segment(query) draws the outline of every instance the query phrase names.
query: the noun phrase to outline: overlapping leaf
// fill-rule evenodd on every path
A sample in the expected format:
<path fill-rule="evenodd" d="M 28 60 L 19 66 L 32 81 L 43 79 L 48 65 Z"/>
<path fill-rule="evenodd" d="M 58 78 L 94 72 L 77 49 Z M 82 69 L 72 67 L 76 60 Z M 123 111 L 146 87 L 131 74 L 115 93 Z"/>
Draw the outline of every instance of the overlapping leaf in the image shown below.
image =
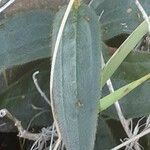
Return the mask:
<path fill-rule="evenodd" d="M 97 132 L 95 144 L 95 146 L 94 150 L 98 150 L 102 149 L 103 150 L 110 149 L 116 145 L 115 139 L 113 138 L 112 133 L 111 133 L 109 128 L 108 125 L 107 125 L 105 120 L 100 117 L 99 117 L 98 121 Z"/>
<path fill-rule="evenodd" d="M 144 35 L 148 32 L 148 27 L 146 21 L 145 21 L 139 25 L 133 32 L 124 42 L 117 50 L 113 55 L 108 61 L 104 67 L 103 70 L 102 77 L 101 75 L 102 81 L 102 87 L 106 82 L 112 75 L 123 61 L 127 56 L 136 46 L 140 41 Z"/>
<path fill-rule="evenodd" d="M 100 107 L 99 105 L 100 111 L 102 111 L 106 109 L 116 102 L 117 101 L 124 97 L 125 96 L 130 92 L 140 85 L 144 82 L 150 79 L 150 72 L 149 74 L 131 83 L 120 88 L 114 92 L 108 95 L 100 100 Z"/>
<path fill-rule="evenodd" d="M 31 10 L 33 11 L 25 12 L 21 12 L 13 16 L 6 19 L 2 19 L 0 23 L 0 70 L 5 69 L 12 66 L 22 64 L 42 58 L 46 58 L 50 56 L 50 46 L 52 26 L 54 14 L 55 13 L 49 10 Z"/>
<path fill-rule="evenodd" d="M 140 11 L 138 9 L 136 5 L 134 0 L 113 0 L 113 2 L 110 2 L 110 0 L 94 0 L 92 4 L 91 5 L 96 11 L 99 16 L 102 12 L 102 16 L 100 22 L 102 24 L 103 34 L 103 39 L 106 40 L 121 34 L 124 33 L 130 34 L 143 20 L 143 18 Z M 150 1 L 148 0 L 142 0 L 141 3 L 148 15 L 150 12 Z"/>
<path fill-rule="evenodd" d="M 39 70 L 40 72 L 38 76 L 37 75 L 37 79 L 41 88 L 47 95 L 48 97 L 49 89 L 49 64 L 49 60 L 43 60 L 36 63 L 32 63 L 32 68 L 19 78 L 17 81 L 10 84 L 8 88 L 1 93 L 0 94 L 0 109 L 6 108 L 15 116 L 20 120 L 25 128 L 26 128 L 29 123 L 32 119 L 34 117 L 38 114 L 40 114 L 33 121 L 30 127 L 35 126 L 40 126 L 49 125 L 52 120 L 52 117 L 50 120 L 50 107 L 41 96 L 35 87 L 34 83 L 32 79 L 32 75 L 35 71 Z M 3 126 L 0 130 L 3 131 Z M 31 64 L 30 63 L 28 66 L 30 65 L 31 68 Z M 40 122 L 39 120 L 40 117 Z"/>
<path fill-rule="evenodd" d="M 115 89 L 117 89 L 149 73 L 150 71 L 150 54 L 145 52 L 132 52 L 124 61 L 120 66 L 117 71 L 112 77 L 112 82 Z M 124 113 L 128 119 L 129 118 L 132 117 L 132 118 L 144 116 L 150 114 L 149 108 L 150 108 L 149 98 L 150 96 L 149 89 L 150 85 L 150 81 L 149 80 L 137 88 L 129 94 L 123 98 L 120 102 L 121 105 Z M 114 110 L 114 106 L 113 106 L 105 112 L 109 113 L 107 114 L 116 118 L 117 118 L 115 108 Z M 103 90 L 104 95 L 106 95 L 109 93 L 107 88 L 105 87 Z"/>

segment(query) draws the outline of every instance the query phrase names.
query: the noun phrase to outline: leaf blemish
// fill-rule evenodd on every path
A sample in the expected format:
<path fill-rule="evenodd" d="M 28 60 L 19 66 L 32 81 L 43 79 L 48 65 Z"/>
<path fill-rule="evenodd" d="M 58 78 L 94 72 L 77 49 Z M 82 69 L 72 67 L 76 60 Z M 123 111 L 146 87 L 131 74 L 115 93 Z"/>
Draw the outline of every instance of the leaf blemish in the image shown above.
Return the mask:
<path fill-rule="evenodd" d="M 83 18 L 89 22 L 91 20 L 89 16 L 86 16 Z"/>
<path fill-rule="evenodd" d="M 79 100 L 77 100 L 77 103 L 76 101 L 75 105 L 77 108 L 83 107 L 83 103 Z"/>
<path fill-rule="evenodd" d="M 127 88 L 124 90 L 124 93 L 129 93 L 127 92 L 131 89 Z"/>

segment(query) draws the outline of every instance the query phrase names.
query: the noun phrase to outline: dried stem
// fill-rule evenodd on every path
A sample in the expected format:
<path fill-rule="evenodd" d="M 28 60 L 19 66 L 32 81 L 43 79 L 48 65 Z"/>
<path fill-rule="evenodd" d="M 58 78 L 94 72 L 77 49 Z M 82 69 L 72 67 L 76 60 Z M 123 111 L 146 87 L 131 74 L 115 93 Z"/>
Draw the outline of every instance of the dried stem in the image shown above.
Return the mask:
<path fill-rule="evenodd" d="M 48 104 L 50 107 L 51 105 L 50 100 L 48 99 L 46 95 L 41 89 L 39 85 L 37 80 L 36 75 L 39 74 L 39 71 L 35 71 L 37 72 L 33 73 L 32 77 L 37 90 L 44 99 Z"/>
<path fill-rule="evenodd" d="M 34 83 L 37 89 L 37 90 L 47 103 L 51 106 L 50 100 L 49 100 L 45 94 L 41 89 L 39 85 L 37 80 L 36 75 L 39 74 L 39 71 L 36 71 L 32 76 Z M 55 145 L 54 150 L 56 149 L 57 150 L 61 142 L 61 139 L 59 135 L 58 138 L 58 139 Z M 53 143 L 53 139 L 54 135 L 52 134 L 50 145 L 50 148 L 48 149 L 52 150 Z M 35 142 L 32 147 L 31 150 L 33 149 L 36 144 L 37 146 L 37 142 Z M 56 125 L 54 123 L 53 126 L 52 133 Z"/>
<path fill-rule="evenodd" d="M 135 3 L 142 14 L 143 15 L 143 19 L 147 22 L 148 25 L 148 29 L 150 35 L 150 23 L 149 18 L 147 14 L 142 6 L 138 0 L 135 0 Z"/>
<path fill-rule="evenodd" d="M 118 115 L 123 126 L 127 134 L 130 139 L 127 141 L 112 149 L 113 150 L 117 150 L 125 146 L 130 145 L 128 144 L 132 143 L 129 147 L 129 149 L 132 148 L 133 145 L 136 150 L 140 150 L 141 149 L 140 146 L 137 141 L 143 136 L 149 133 L 150 133 L 150 129 L 145 130 L 139 134 L 138 134 L 140 127 L 139 122 L 141 121 L 139 120 L 136 126 L 133 131 L 132 133 L 132 129 L 130 130 L 129 126 L 129 122 L 122 116 L 123 115 L 118 113 L 121 111 L 118 111 L 120 108 L 119 103 L 115 103 L 115 107 L 116 107 L 118 114 Z M 148 16 L 142 6 L 139 2 L 138 0 L 135 0 L 135 3 L 142 14 L 144 19 L 147 23 L 148 25 L 148 29 L 150 35 L 150 22 Z M 115 92 L 113 91 L 113 87 L 110 80 L 106 82 L 108 83 L 107 84 L 111 92 Z M 147 125 L 149 122 L 149 116 L 146 123 Z M 132 120 L 130 122 L 132 125 Z M 145 128 L 147 128 L 146 125 Z"/>
<path fill-rule="evenodd" d="M 0 14 L 2 12 L 13 3 L 15 2 L 15 0 L 11 0 L 9 1 L 0 8 Z"/>
<path fill-rule="evenodd" d="M 88 5 L 91 6 L 91 5 L 94 1 L 95 0 L 91 0 Z"/>
<path fill-rule="evenodd" d="M 148 46 L 148 50 L 150 53 L 150 45 L 149 47 L 150 43 L 150 21 L 148 16 L 146 12 L 138 0 L 135 0 L 135 3 L 140 11 L 142 15 L 144 20 L 147 22 L 148 28 L 148 37 L 146 39 Z"/>
<path fill-rule="evenodd" d="M 53 137 L 54 133 L 51 138 L 49 150 L 52 150 L 53 142 L 54 135 Z M 52 132 L 54 132 L 55 125 L 53 124 L 52 128 Z"/>
<path fill-rule="evenodd" d="M 18 136 L 23 138 L 35 141 L 38 139 L 40 139 L 38 138 L 42 135 L 39 133 L 37 134 L 28 132 L 27 130 L 24 130 L 21 124 L 21 121 L 20 121 L 15 117 L 6 109 L 2 109 L 1 111 L 0 109 L 0 118 L 6 117 L 10 119 L 12 121 L 13 121 L 19 132 L 19 135 Z"/>
<path fill-rule="evenodd" d="M 135 141 L 140 139 L 142 137 L 150 133 L 150 128 L 148 128 L 148 129 L 135 136 L 131 138 L 127 141 L 119 145 L 112 149 L 110 150 L 117 150 L 131 143 L 131 142 L 135 142 Z"/>

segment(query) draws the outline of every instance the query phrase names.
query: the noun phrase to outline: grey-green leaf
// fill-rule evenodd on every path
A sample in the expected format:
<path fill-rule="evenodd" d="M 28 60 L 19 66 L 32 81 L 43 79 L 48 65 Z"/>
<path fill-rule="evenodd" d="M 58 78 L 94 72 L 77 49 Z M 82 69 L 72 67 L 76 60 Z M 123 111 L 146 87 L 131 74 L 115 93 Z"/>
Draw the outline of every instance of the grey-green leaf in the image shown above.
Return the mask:
<path fill-rule="evenodd" d="M 67 149 L 72 150 L 92 150 L 94 147 L 95 136 L 97 123 L 97 98 L 100 97 L 100 79 L 101 61 L 100 57 L 101 49 L 100 41 L 99 26 L 98 19 L 94 12 L 88 7 L 82 4 L 77 10 L 72 10 L 67 21 L 59 48 L 55 66 L 54 77 L 53 92 L 54 114 L 58 123 L 62 136 L 62 137 Z M 54 45 L 56 38 L 65 9 L 61 9 L 58 13 L 55 20 L 54 24 L 53 41 L 53 45 Z"/>
<path fill-rule="evenodd" d="M 32 61 L 42 58 L 46 58 L 50 56 L 50 46 L 52 26 L 53 20 L 54 12 L 50 10 L 31 10 L 33 11 L 26 12 L 22 12 L 18 13 L 12 17 L 9 17 L 0 21 L 0 70 L 17 65 L 23 64 Z"/>
<path fill-rule="evenodd" d="M 103 38 L 105 40 L 107 40 L 123 33 L 130 34 L 143 20 L 142 14 L 141 13 L 138 9 L 136 5 L 134 0 L 113 0 L 113 2 L 110 2 L 110 0 L 93 0 L 93 2 L 91 5 L 91 7 L 95 9 L 96 13 L 100 16 L 102 14 L 100 22 L 102 24 Z M 140 2 L 144 8 L 148 15 L 150 12 L 150 1 L 148 0 L 142 0 Z"/>
<path fill-rule="evenodd" d="M 32 79 L 32 75 L 35 71 L 39 70 L 40 73 L 37 76 L 37 80 L 39 84 L 39 85 L 43 91 L 49 98 L 49 90 L 48 92 L 49 86 L 49 67 L 50 61 L 48 60 L 42 60 L 32 63 L 28 64 L 21 68 L 29 67 L 28 71 L 22 75 L 18 76 L 22 72 L 18 71 L 21 69 L 18 69 L 17 80 L 17 81 L 12 82 L 2 93 L 2 89 L 0 92 L 0 109 L 6 108 L 16 117 L 20 120 L 24 128 L 28 128 L 27 127 L 30 121 L 34 118 L 30 126 L 31 127 L 35 126 L 38 127 L 47 126 L 51 124 L 53 122 L 52 117 L 49 106 L 41 96 L 39 92 L 37 90 Z M 13 126 L 9 126 L 9 124 L 6 124 L 6 126 L 4 127 L 4 126 L 0 127 L 1 132 L 7 132 L 11 131 L 14 126 L 14 124 L 11 125 Z M 5 127 L 8 127 L 6 131 L 5 130 Z M 11 77 L 13 72 L 11 70 Z M 18 67 L 15 67 L 16 70 Z"/>
<path fill-rule="evenodd" d="M 113 74 L 119 66 L 127 56 L 135 47 L 140 41 L 144 35 L 148 32 L 148 26 L 145 20 L 143 23 L 136 28 L 133 32 L 124 42 L 117 50 L 113 55 L 108 61 L 104 67 L 103 69 L 101 78 L 102 82 L 102 87 L 106 82 Z"/>

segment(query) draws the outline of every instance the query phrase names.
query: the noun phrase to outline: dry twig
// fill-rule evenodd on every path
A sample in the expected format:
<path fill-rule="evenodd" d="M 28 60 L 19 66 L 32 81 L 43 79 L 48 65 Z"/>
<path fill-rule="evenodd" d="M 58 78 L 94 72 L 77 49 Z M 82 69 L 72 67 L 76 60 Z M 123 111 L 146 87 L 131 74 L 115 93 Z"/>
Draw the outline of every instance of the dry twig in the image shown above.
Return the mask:
<path fill-rule="evenodd" d="M 147 22 L 148 26 L 148 29 L 150 35 L 150 23 L 149 18 L 146 12 L 138 0 L 135 0 L 135 3 L 143 16 L 143 19 Z"/>
<path fill-rule="evenodd" d="M 38 92 L 40 93 L 41 97 L 43 97 L 46 102 L 47 102 L 50 107 L 51 105 L 50 100 L 48 99 L 46 95 L 41 89 L 38 83 L 36 76 L 37 75 L 39 74 L 39 71 L 37 71 L 33 73 L 32 77 L 35 85 Z"/>
<path fill-rule="evenodd" d="M 138 140 L 142 137 L 150 133 L 150 128 L 146 130 L 145 130 L 139 134 L 131 138 L 127 141 L 119 145 L 112 149 L 110 150 L 117 150 L 125 146 L 131 144 L 129 143 L 134 142 Z"/>
<path fill-rule="evenodd" d="M 31 140 L 35 140 L 34 141 L 38 139 L 40 136 L 40 134 L 34 134 L 27 131 L 23 129 L 22 124 L 21 126 L 21 121 L 20 121 L 15 117 L 6 109 L 2 109 L 1 111 L 0 109 L 0 118 L 6 117 L 10 119 L 12 121 L 13 121 L 19 132 L 18 136 L 24 138 Z"/>
<path fill-rule="evenodd" d="M 140 125 L 140 122 L 143 118 L 139 120 L 137 124 L 134 129 L 133 131 L 133 124 L 131 119 L 130 122 L 128 126 L 129 129 L 129 125 L 131 125 L 130 134 L 132 135 L 128 136 L 129 138 L 129 140 L 119 145 L 112 149 L 113 150 L 117 150 L 125 146 L 126 146 L 128 150 L 131 149 L 132 149 L 133 145 L 136 150 L 140 150 L 141 149 L 139 143 L 138 145 L 138 140 L 145 135 L 149 133 L 150 133 L 150 115 L 147 119 L 145 127 L 141 133 L 139 133 L 140 128 L 145 125 L 143 124 L 144 125 Z M 150 23 L 149 18 L 142 6 L 138 0 L 135 0 L 135 3 L 142 14 L 144 19 L 147 23 L 148 25 L 148 29 L 150 35 Z M 148 43 L 149 45 L 149 42 Z"/>
<path fill-rule="evenodd" d="M 135 0 L 135 4 L 136 4 L 143 17 L 143 19 L 147 22 L 148 28 L 148 36 L 146 37 L 146 41 L 148 45 L 148 50 L 150 53 L 150 21 L 148 16 L 146 12 L 138 0 Z"/>
<path fill-rule="evenodd" d="M 0 8 L 0 13 L 1 13 L 13 3 L 16 1 L 14 0 L 10 0 Z"/>

